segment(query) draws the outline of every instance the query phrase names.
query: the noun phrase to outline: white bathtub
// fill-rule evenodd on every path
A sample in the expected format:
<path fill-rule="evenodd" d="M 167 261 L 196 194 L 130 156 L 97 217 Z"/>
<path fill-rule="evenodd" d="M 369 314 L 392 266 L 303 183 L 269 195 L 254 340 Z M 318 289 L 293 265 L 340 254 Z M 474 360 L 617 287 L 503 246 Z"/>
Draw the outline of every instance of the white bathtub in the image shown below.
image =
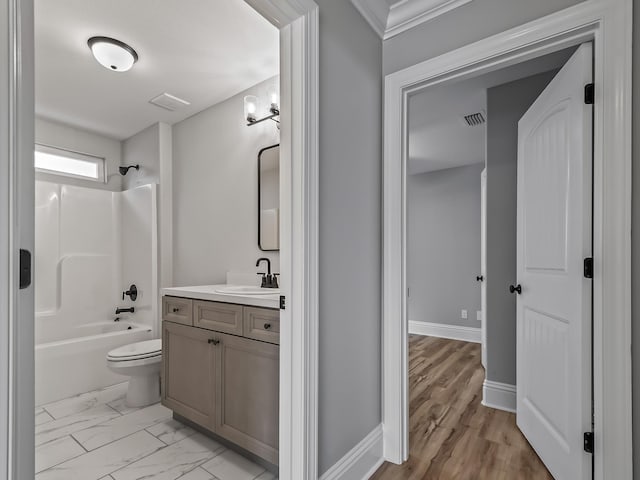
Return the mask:
<path fill-rule="evenodd" d="M 150 327 L 122 321 L 120 322 L 104 322 L 87 324 L 76 327 L 73 338 L 65 340 L 53 341 L 36 345 L 35 350 L 35 404 L 40 405 L 123 382 L 126 378 L 112 373 L 106 366 L 106 355 L 110 350 L 127 344 L 152 339 L 152 331 Z"/>

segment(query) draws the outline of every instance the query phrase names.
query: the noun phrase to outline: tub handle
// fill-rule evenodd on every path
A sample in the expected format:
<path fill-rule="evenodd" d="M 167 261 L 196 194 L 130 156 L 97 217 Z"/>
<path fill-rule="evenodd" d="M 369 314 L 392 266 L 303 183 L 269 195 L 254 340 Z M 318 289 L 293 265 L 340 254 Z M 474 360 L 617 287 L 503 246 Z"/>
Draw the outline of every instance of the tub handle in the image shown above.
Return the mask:
<path fill-rule="evenodd" d="M 122 300 L 124 300 L 125 296 L 129 296 L 131 301 L 136 301 L 138 294 L 138 290 L 135 284 L 132 284 L 127 291 L 123 291 L 122 296 Z"/>

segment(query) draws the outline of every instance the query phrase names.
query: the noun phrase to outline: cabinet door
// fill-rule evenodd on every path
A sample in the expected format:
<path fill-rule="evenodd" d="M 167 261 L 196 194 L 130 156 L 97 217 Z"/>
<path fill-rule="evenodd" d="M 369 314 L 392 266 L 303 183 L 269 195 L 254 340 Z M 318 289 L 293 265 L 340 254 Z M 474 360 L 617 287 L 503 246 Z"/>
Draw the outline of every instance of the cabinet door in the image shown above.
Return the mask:
<path fill-rule="evenodd" d="M 274 464 L 278 464 L 279 390 L 279 346 L 268 343 L 222 334 L 220 343 L 216 348 L 218 355 L 216 366 L 216 397 L 215 432 L 220 435 Z"/>
<path fill-rule="evenodd" d="M 239 305 L 207 301 L 194 301 L 193 306 L 194 310 L 193 325 L 197 327 L 238 335 L 242 335 L 243 330 L 242 317 L 242 306 Z"/>
<path fill-rule="evenodd" d="M 218 339 L 219 334 L 195 328 L 163 321 L 163 353 L 162 384 L 161 395 L 163 404 L 177 413 L 207 428 L 212 428 L 214 423 L 215 375 L 216 347 L 210 342 Z"/>

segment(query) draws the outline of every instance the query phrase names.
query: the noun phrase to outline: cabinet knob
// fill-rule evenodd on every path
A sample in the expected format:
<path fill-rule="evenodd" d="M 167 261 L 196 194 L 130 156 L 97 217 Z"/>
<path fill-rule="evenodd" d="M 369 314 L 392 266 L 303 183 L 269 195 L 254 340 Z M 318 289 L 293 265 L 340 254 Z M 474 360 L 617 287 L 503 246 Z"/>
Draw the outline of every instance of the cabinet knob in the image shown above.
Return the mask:
<path fill-rule="evenodd" d="M 220 342 L 220 340 L 214 339 L 208 339 L 208 343 L 211 344 L 215 345 L 214 346 L 219 344 Z"/>
<path fill-rule="evenodd" d="M 516 285 L 518 286 L 510 285 L 509 288 L 510 293 L 516 293 L 516 292 L 520 295 L 522 292 L 522 288 L 520 284 Z"/>
<path fill-rule="evenodd" d="M 263 326 L 265 330 L 269 330 L 271 328 L 271 324 L 269 323 L 265 323 Z"/>
<path fill-rule="evenodd" d="M 173 313 L 177 313 L 180 309 L 177 307 L 173 307 L 172 311 Z"/>

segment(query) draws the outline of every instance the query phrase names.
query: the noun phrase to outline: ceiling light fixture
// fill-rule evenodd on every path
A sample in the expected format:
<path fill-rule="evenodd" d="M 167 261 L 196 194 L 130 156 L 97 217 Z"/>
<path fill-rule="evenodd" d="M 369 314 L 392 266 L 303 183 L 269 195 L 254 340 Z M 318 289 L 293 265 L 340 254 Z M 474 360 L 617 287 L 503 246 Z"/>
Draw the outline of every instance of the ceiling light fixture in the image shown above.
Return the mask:
<path fill-rule="evenodd" d="M 95 36 L 88 39 L 88 44 L 96 60 L 104 67 L 112 71 L 123 72 L 129 70 L 138 59 L 138 55 L 134 49 L 128 45 L 118 40 L 112 38 L 100 36 Z"/>

